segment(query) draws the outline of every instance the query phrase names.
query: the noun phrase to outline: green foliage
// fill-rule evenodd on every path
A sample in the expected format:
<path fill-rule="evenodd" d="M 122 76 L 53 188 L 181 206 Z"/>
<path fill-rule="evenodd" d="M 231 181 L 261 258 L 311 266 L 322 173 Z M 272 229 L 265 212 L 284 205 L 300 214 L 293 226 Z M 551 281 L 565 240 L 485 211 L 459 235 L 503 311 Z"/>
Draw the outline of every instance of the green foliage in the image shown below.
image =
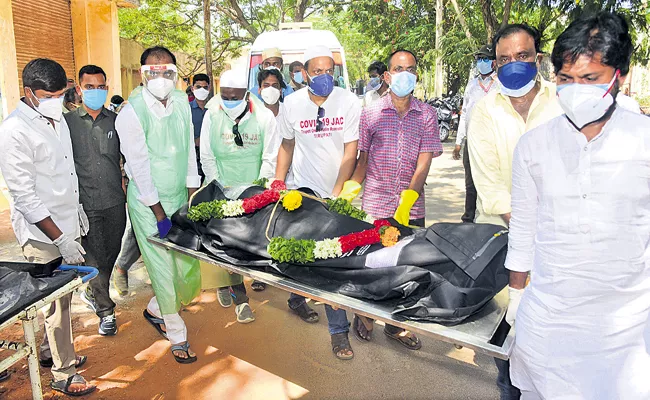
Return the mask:
<path fill-rule="evenodd" d="M 200 203 L 200 204 L 190 207 L 188 211 L 188 219 L 195 222 L 202 221 L 207 221 L 213 218 L 221 219 L 224 217 L 222 207 L 228 200 L 212 200 L 214 201 Z"/>
<path fill-rule="evenodd" d="M 363 211 L 359 209 L 354 206 L 348 201 L 341 198 L 334 199 L 336 200 L 330 199 L 326 200 L 329 210 L 329 211 L 337 213 L 342 215 L 346 215 L 360 220 L 364 220 L 367 218 L 367 214 Z"/>
<path fill-rule="evenodd" d="M 252 182 L 253 185 L 261 186 L 262 187 L 266 187 L 266 186 L 268 183 L 269 179 L 267 178 L 261 178 Z"/>
<path fill-rule="evenodd" d="M 315 241 L 311 240 L 301 240 L 293 238 L 289 239 L 278 237 L 271 238 L 271 240 L 267 248 L 269 255 L 276 261 L 284 263 L 301 263 L 314 262 Z"/>

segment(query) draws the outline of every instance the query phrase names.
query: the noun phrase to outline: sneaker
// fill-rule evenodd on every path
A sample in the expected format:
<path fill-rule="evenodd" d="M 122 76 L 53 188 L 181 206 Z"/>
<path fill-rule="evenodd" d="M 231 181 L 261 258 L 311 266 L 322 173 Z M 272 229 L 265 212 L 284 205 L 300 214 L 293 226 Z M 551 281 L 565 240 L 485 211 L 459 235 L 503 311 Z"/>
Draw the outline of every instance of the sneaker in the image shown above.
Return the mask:
<path fill-rule="evenodd" d="M 128 286 L 128 272 L 123 270 L 119 269 L 116 264 L 112 272 L 113 281 L 114 285 L 118 292 L 119 296 L 124 296 L 128 295 L 129 291 Z"/>
<path fill-rule="evenodd" d="M 244 324 L 252 322 L 255 320 L 253 313 L 248 303 L 242 303 L 244 304 L 237 305 L 235 309 L 237 317 L 237 322 Z"/>
<path fill-rule="evenodd" d="M 100 318 L 100 322 L 99 326 L 98 333 L 103 336 L 111 336 L 116 335 L 117 331 L 117 327 L 116 318 L 114 313 Z"/>
<path fill-rule="evenodd" d="M 220 288 L 217 290 L 217 294 L 218 300 L 221 306 L 225 308 L 232 306 L 233 302 L 233 298 L 230 291 L 230 287 L 223 287 L 225 288 Z"/>
<path fill-rule="evenodd" d="M 96 313 L 97 308 L 96 306 L 94 297 L 89 287 L 86 290 L 82 291 L 80 295 L 80 299 L 91 309 Z"/>

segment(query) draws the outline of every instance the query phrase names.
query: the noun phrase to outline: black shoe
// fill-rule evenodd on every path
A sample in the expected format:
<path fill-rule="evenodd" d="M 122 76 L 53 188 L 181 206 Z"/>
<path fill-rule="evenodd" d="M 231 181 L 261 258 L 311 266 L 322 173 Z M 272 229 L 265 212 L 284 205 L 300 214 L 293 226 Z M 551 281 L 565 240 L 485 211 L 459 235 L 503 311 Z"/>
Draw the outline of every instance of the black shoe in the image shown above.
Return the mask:
<path fill-rule="evenodd" d="M 0 382 L 3 382 L 9 379 L 10 376 L 8 370 L 6 370 L 1 372 L 0 373 Z"/>
<path fill-rule="evenodd" d="M 116 335 L 117 331 L 117 327 L 116 318 L 114 313 L 100 318 L 100 322 L 99 326 L 98 333 L 103 336 L 111 336 Z"/>

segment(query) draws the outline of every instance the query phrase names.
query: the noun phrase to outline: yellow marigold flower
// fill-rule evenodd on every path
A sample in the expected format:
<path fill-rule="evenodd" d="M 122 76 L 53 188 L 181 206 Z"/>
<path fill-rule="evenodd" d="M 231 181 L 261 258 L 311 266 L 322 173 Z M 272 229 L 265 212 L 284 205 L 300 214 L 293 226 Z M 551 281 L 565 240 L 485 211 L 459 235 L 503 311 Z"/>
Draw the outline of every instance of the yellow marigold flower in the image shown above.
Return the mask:
<path fill-rule="evenodd" d="M 396 228 L 391 226 L 385 228 L 381 234 L 381 239 L 382 245 L 386 247 L 390 247 L 396 244 L 400 235 L 400 231 Z"/>
<path fill-rule="evenodd" d="M 302 195 L 296 190 L 289 191 L 283 198 L 282 203 L 283 207 L 288 211 L 292 211 L 298 208 L 302 205 Z"/>

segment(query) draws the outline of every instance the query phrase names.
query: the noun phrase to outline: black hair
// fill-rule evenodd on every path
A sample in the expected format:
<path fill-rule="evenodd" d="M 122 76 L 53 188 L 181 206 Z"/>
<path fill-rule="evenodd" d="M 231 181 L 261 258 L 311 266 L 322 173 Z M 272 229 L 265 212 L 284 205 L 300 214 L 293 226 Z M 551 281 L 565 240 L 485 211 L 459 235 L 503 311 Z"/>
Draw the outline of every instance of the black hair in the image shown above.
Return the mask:
<path fill-rule="evenodd" d="M 171 58 L 173 64 L 176 65 L 176 58 L 174 54 L 168 49 L 164 47 L 160 46 L 157 46 L 146 49 L 142 54 L 140 60 L 141 65 L 145 65 L 147 58 L 152 57 L 159 58 L 163 58 L 167 56 Z"/>
<path fill-rule="evenodd" d="M 376 70 L 379 75 L 383 75 L 387 70 L 387 68 L 386 64 L 380 61 L 373 61 L 370 65 L 367 70 L 368 73 L 372 73 L 371 72 Z M 417 63 L 417 58 L 416 61 Z"/>
<path fill-rule="evenodd" d="M 416 65 L 417 67 L 418 61 L 416 55 L 412 52 L 408 50 L 404 49 L 398 49 L 389 55 L 387 62 L 387 68 L 389 71 L 391 67 L 391 63 L 394 56 L 399 53 L 407 53 L 411 55 L 415 60 Z"/>
<path fill-rule="evenodd" d="M 38 58 L 29 62 L 24 68 L 22 74 L 23 87 L 30 87 L 32 91 L 39 90 L 44 90 L 48 92 L 57 92 L 67 87 L 68 82 L 65 71 L 59 63 L 50 59 L 42 58 Z"/>
<path fill-rule="evenodd" d="M 123 103 L 124 101 L 123 97 L 119 95 L 113 95 L 110 100 L 110 103 L 117 105 L 119 105 Z"/>
<path fill-rule="evenodd" d="M 76 103 L 76 101 L 78 97 L 78 93 L 76 92 L 76 88 L 69 88 L 71 89 L 67 89 L 64 93 L 64 102 L 67 103 Z"/>
<path fill-rule="evenodd" d="M 299 61 L 293 61 L 289 66 L 289 72 L 292 73 L 293 73 L 293 69 L 298 66 L 304 68 L 303 64 Z"/>
<path fill-rule="evenodd" d="M 83 75 L 87 74 L 89 75 L 102 74 L 105 80 L 106 80 L 106 75 L 104 71 L 101 67 L 94 65 L 87 65 L 82 67 L 79 71 L 78 76 L 79 82 L 81 82 Z"/>
<path fill-rule="evenodd" d="M 502 39 L 506 38 L 516 33 L 522 32 L 526 33 L 534 39 L 535 49 L 536 53 L 541 53 L 541 39 L 542 35 L 538 29 L 529 25 L 525 23 L 519 23 L 517 24 L 509 24 L 499 29 L 493 37 L 492 40 L 492 47 L 496 58 L 496 46 L 498 42 Z"/>
<path fill-rule="evenodd" d="M 203 73 L 202 73 L 194 75 L 192 81 L 192 85 L 196 84 L 197 81 L 204 81 L 210 84 L 210 79 L 208 75 Z"/>
<path fill-rule="evenodd" d="M 601 63 L 619 70 L 622 77 L 628 74 L 633 45 L 628 29 L 628 25 L 624 18 L 618 14 L 607 12 L 601 12 L 594 15 L 582 17 L 572 22 L 569 26 L 556 40 L 552 53 L 551 58 L 556 74 L 560 71 L 565 63 L 574 63 L 582 54 L 592 58 L 598 52 L 601 56 Z"/>
<path fill-rule="evenodd" d="M 286 84 L 282 75 L 280 71 L 273 69 L 269 69 L 271 70 L 263 70 L 259 72 L 257 78 L 258 86 L 260 87 L 262 86 L 262 82 L 266 79 L 271 75 L 275 76 L 277 78 L 282 89 L 286 88 Z"/>

